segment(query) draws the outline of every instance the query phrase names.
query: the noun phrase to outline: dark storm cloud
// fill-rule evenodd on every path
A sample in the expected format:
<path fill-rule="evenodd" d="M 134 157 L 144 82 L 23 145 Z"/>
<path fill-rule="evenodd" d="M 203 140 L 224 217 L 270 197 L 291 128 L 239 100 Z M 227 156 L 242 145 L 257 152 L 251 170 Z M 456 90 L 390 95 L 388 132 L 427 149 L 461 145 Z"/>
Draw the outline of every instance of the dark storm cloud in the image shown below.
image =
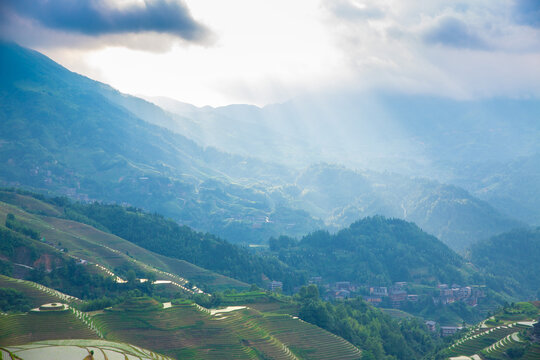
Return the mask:
<path fill-rule="evenodd" d="M 484 49 L 488 48 L 487 44 L 472 31 L 466 23 L 461 20 L 450 16 L 442 18 L 432 27 L 424 33 L 423 38 L 426 43 L 433 44 L 438 44 L 451 47 L 459 48 L 480 49 Z"/>
<path fill-rule="evenodd" d="M 540 0 L 516 0 L 514 6 L 514 11 L 515 19 L 517 23 L 534 27 L 540 28 Z"/>
<path fill-rule="evenodd" d="M 69 32 L 74 32 L 91 36 L 125 33 L 156 32 L 174 35 L 190 41 L 198 41 L 203 39 L 207 33 L 207 29 L 193 19 L 187 7 L 180 1 L 156 0 L 145 0 L 143 5 L 132 5 L 121 8 L 113 8 L 99 0 L 2 0 L 2 13 L 14 13 L 21 17 L 33 19 L 48 28 Z"/>

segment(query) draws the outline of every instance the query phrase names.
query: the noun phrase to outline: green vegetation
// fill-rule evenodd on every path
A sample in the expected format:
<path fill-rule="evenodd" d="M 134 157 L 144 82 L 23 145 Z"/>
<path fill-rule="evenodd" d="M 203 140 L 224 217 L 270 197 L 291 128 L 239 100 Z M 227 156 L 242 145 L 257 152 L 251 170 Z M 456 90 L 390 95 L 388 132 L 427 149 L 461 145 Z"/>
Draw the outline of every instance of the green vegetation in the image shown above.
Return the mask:
<path fill-rule="evenodd" d="M 298 236 L 323 226 L 322 222 L 314 219 L 306 212 L 274 202 L 263 178 L 272 179 L 274 173 L 288 173 L 288 169 L 198 146 L 195 142 L 152 123 L 160 120 L 172 121 L 161 109 L 140 99 L 127 97 L 106 85 L 71 72 L 38 53 L 3 41 L 0 45 L 0 120 L 0 158 L 5 160 L 0 168 L 0 185 L 17 183 L 22 187 L 64 195 L 83 200 L 98 199 L 102 201 L 133 204 L 149 211 L 156 211 L 190 226 L 208 231 L 235 242 L 262 242 L 283 232 L 292 236 Z M 265 217 L 276 218 L 274 222 L 264 222 Z"/>
<path fill-rule="evenodd" d="M 297 297 L 300 304 L 299 317 L 306 321 L 321 327 L 347 340 L 365 351 L 362 359 L 416 359 L 421 358 L 437 351 L 442 344 L 437 338 L 428 333 L 427 329 L 423 323 L 416 319 L 406 319 L 399 322 L 395 321 L 391 317 L 372 307 L 360 299 L 333 304 L 320 301 L 317 286 L 302 287 Z"/>
<path fill-rule="evenodd" d="M 319 231 L 306 236 L 299 241 L 284 237 L 270 240 L 270 249 L 282 261 L 294 267 L 308 271 L 310 276 L 319 276 L 328 281 L 350 281 L 378 286 L 389 285 L 398 281 L 411 281 L 419 283 L 435 285 L 439 282 L 444 283 L 464 283 L 468 281 L 472 271 L 466 267 L 462 258 L 434 237 L 424 232 L 415 225 L 401 220 L 376 216 L 355 222 L 351 226 L 332 235 L 324 231 Z"/>
<path fill-rule="evenodd" d="M 0 311 L 5 312 L 25 312 L 31 309 L 31 304 L 29 298 L 21 292 L 17 290 L 8 288 L 4 288 L 0 287 Z"/>
<path fill-rule="evenodd" d="M 524 321 L 528 319 L 533 319 L 540 315 L 540 311 L 538 307 L 529 302 L 517 302 L 519 303 L 506 304 L 490 319 L 486 321 L 486 324 L 494 326 L 517 321 Z"/>
<path fill-rule="evenodd" d="M 38 307 L 43 304 L 48 303 L 61 302 L 70 303 L 77 300 L 57 291 L 29 281 L 11 278 L 6 276 L 0 275 L 0 287 L 12 290 L 22 294 L 26 300 L 27 299 L 32 307 Z"/>
<path fill-rule="evenodd" d="M 188 261 L 197 265 L 243 281 L 249 283 L 264 284 L 263 280 L 265 276 L 275 280 L 280 280 L 284 282 L 284 288 L 290 292 L 294 286 L 305 283 L 305 275 L 283 264 L 272 257 L 266 257 L 254 254 L 247 249 L 229 243 L 212 235 L 196 232 L 186 226 L 181 226 L 171 220 L 156 214 L 149 214 L 131 207 L 127 208 L 116 205 L 94 204 L 72 204 L 65 207 L 70 210 L 67 214 L 80 214 L 108 229 L 114 234 L 153 252 L 175 258 Z"/>
<path fill-rule="evenodd" d="M 28 267 L 15 266 L 19 277 L 33 278 L 37 281 L 46 281 L 47 285 L 55 286 L 64 280 L 54 279 L 63 273 L 67 275 L 65 265 L 70 263 L 72 257 L 95 261 L 123 278 L 132 269 L 137 277 L 172 280 L 178 283 L 186 283 L 185 278 L 205 289 L 220 290 L 231 288 L 245 289 L 248 285 L 196 266 L 184 261 L 156 254 L 118 237 L 84 224 L 56 217 L 24 212 L 17 206 L 21 203 L 32 203 L 36 206 L 44 207 L 53 202 L 56 211 L 64 210 L 59 204 L 70 204 L 68 200 L 63 198 L 46 199 L 38 194 L 34 198 L 17 194 L 10 204 L 0 202 L 0 215 L 16 212 L 17 221 L 27 227 L 40 232 L 43 236 L 43 241 L 36 241 L 22 234 L 14 232 L 0 225 L 0 235 L 3 240 L 0 244 L 0 253 L 10 260 L 1 262 L 7 265 L 0 268 L 6 274 L 11 274 L 13 263 L 18 262 Z M 85 277 L 94 278 L 102 287 L 109 284 L 100 282 L 96 276 L 108 275 L 96 268 L 79 263 L 73 271 L 86 273 Z M 86 288 L 77 290 L 77 296 L 88 297 L 82 293 L 92 293 L 92 281 Z M 101 297 L 104 291 L 96 291 L 93 297 Z M 0 195 L 13 193 L 0 191 Z M 61 249 L 68 249 L 69 253 L 62 252 Z M 54 270 L 52 264 L 57 265 Z M 35 199 L 39 197 L 43 200 Z"/>
<path fill-rule="evenodd" d="M 10 213 L 8 213 L 6 219 L 5 226 L 10 229 L 16 232 L 20 233 L 29 237 L 35 240 L 39 240 L 40 236 L 38 232 L 30 228 L 29 228 L 16 220 L 14 215 Z"/>
<path fill-rule="evenodd" d="M 148 298 L 134 298 L 128 303 L 121 304 L 95 317 L 95 321 L 104 332 L 105 337 L 138 344 L 178 358 L 186 357 L 207 359 L 224 358 L 246 359 L 269 358 L 294 359 L 295 354 L 298 358 L 313 359 L 358 359 L 361 353 L 349 343 L 315 326 L 294 319 L 289 315 L 264 314 L 252 309 L 240 309 L 211 315 L 206 311 L 202 311 L 193 304 L 178 302 L 172 308 L 160 309 Z M 134 328 L 145 331 L 134 332 Z"/>
<path fill-rule="evenodd" d="M 365 355 L 383 359 L 392 354 L 398 359 L 409 359 L 421 357 L 432 351 L 432 347 L 440 346 L 420 322 L 408 320 L 398 323 L 360 300 L 334 305 L 323 302 L 317 297 L 317 289 L 313 286 L 303 289 L 295 299 L 254 290 L 244 293 L 230 292 L 219 295 L 224 303 L 236 305 L 248 305 L 250 309 L 213 314 L 185 299 L 174 300 L 171 308 L 165 308 L 153 298 L 142 296 L 141 292 L 133 291 L 121 301 L 91 317 L 86 314 L 68 311 L 56 312 L 49 317 L 35 318 L 47 313 L 29 313 L 31 318 L 6 316 L 0 318 L 0 326 L 13 326 L 14 332 L 0 333 L 0 345 L 10 345 L 33 341 L 63 338 L 65 325 L 75 332 L 66 338 L 93 338 L 97 334 L 111 340 L 138 344 L 149 349 L 178 358 L 185 356 L 200 358 L 291 358 L 291 354 L 307 359 L 358 359 L 359 351 L 341 337 L 345 338 L 363 350 Z M 6 279 L 5 283 L 12 283 L 44 293 L 46 289 L 33 287 L 30 283 Z M 41 318 L 61 327 L 59 331 L 51 330 L 45 331 Z M 286 310 L 292 310 L 294 315 L 299 312 L 301 317 L 313 325 L 295 319 Z M 22 337 L 25 332 L 41 332 L 30 338 Z M 76 306 L 82 309 L 93 302 L 84 302 Z M 337 335 L 333 335 L 314 325 L 320 326 Z M 83 328 L 90 329 L 92 333 L 87 333 Z M 260 305 L 263 312 L 255 310 Z M 321 324 L 321 319 L 330 320 Z M 393 350 L 396 345 L 401 350 Z M 274 310 L 282 311 L 278 315 Z"/>
<path fill-rule="evenodd" d="M 97 339 L 98 337 L 95 332 L 88 327 L 76 317 L 75 313 L 70 310 L 64 311 L 51 311 L 37 312 L 31 311 L 26 314 L 16 314 L 4 316 L 0 316 L 0 345 L 18 345 L 36 341 L 62 339 Z"/>
<path fill-rule="evenodd" d="M 494 276 L 488 278 L 488 286 L 497 291 L 504 291 L 511 294 L 520 299 L 540 299 L 540 279 L 538 272 L 540 253 L 540 228 L 514 230 L 477 243 L 472 246 L 470 252 L 470 261 Z"/>
<path fill-rule="evenodd" d="M 93 299 L 105 296 L 112 297 L 119 296 L 126 291 L 137 288 L 146 293 L 151 293 L 152 289 L 146 284 L 118 284 L 110 277 L 96 271 L 95 267 L 78 264 L 74 259 L 66 256 L 61 252 L 34 239 L 23 236 L 0 226 L 0 254 L 12 261 L 21 261 L 27 263 L 24 273 L 24 278 L 51 288 L 59 289 L 76 297 L 84 299 Z"/>
<path fill-rule="evenodd" d="M 496 312 L 492 317 L 486 319 L 476 326 L 472 328 L 460 339 L 456 341 L 448 348 L 440 352 L 439 356 L 471 356 L 478 353 L 484 359 L 490 360 L 517 359 L 536 359 L 540 351 L 540 345 L 537 338 L 532 335 L 540 325 L 533 324 L 540 314 L 540 309 L 537 304 L 522 302 L 511 305 L 507 304 Z"/>

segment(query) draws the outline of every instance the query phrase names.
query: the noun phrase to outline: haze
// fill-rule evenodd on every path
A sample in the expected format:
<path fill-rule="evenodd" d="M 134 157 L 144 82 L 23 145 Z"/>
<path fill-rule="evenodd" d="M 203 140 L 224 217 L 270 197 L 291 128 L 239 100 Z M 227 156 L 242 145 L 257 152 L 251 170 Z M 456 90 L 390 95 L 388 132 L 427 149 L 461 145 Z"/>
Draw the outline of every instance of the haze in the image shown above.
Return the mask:
<path fill-rule="evenodd" d="M 239 103 L 263 105 L 286 101 L 306 94 L 363 90 L 396 91 L 400 93 L 444 96 L 456 99 L 473 99 L 495 97 L 537 97 L 540 93 L 540 56 L 539 5 L 535 0 L 463 1 L 362 1 L 358 0 L 316 1 L 208 0 L 182 1 L 103 0 L 70 5 L 64 0 L 49 1 L 4 1 L 1 7 L 3 37 L 38 50 L 72 70 L 112 85 L 123 92 L 145 96 L 163 96 L 200 106 Z"/>

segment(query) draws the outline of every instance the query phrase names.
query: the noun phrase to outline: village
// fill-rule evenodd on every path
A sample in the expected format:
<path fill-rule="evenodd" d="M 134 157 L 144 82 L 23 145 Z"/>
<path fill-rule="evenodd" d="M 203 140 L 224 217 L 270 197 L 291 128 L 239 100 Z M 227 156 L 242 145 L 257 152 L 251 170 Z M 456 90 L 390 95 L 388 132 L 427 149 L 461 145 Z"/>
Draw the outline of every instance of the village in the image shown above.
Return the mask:
<path fill-rule="evenodd" d="M 462 286 L 458 284 L 447 284 L 441 283 L 436 286 L 428 286 L 405 282 L 396 282 L 390 286 L 372 286 L 368 284 L 355 284 L 349 281 L 340 281 L 332 283 L 324 283 L 322 277 L 311 277 L 308 283 L 317 285 L 322 297 L 329 301 L 346 301 L 360 296 L 367 302 L 377 307 L 385 309 L 403 309 L 407 310 L 422 300 L 428 299 L 436 305 L 445 306 L 459 301 L 469 306 L 477 306 L 480 299 L 486 297 L 485 286 L 472 285 Z M 440 332 L 441 336 L 449 336 L 454 334 L 462 328 L 461 326 L 441 326 L 433 320 L 426 320 L 425 324 L 431 332 Z M 282 290 L 283 283 L 279 281 L 270 281 L 267 289 L 273 292 Z"/>

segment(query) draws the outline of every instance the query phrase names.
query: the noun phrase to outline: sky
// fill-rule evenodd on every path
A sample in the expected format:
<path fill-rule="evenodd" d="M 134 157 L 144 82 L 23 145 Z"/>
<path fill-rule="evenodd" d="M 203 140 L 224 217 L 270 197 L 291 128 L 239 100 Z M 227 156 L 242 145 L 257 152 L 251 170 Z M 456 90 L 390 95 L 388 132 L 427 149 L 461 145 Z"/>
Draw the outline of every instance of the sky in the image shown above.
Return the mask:
<path fill-rule="evenodd" d="M 0 37 L 40 51 L 71 70 L 109 84 L 123 92 L 142 96 L 163 96 L 200 106 L 218 106 L 236 103 L 266 105 L 305 95 L 357 91 L 385 91 L 412 94 L 423 94 L 461 99 L 500 97 L 540 97 L 540 0 L 477 0 L 473 1 L 409 0 L 123 0 L 1 0 L 0 5 Z"/>

